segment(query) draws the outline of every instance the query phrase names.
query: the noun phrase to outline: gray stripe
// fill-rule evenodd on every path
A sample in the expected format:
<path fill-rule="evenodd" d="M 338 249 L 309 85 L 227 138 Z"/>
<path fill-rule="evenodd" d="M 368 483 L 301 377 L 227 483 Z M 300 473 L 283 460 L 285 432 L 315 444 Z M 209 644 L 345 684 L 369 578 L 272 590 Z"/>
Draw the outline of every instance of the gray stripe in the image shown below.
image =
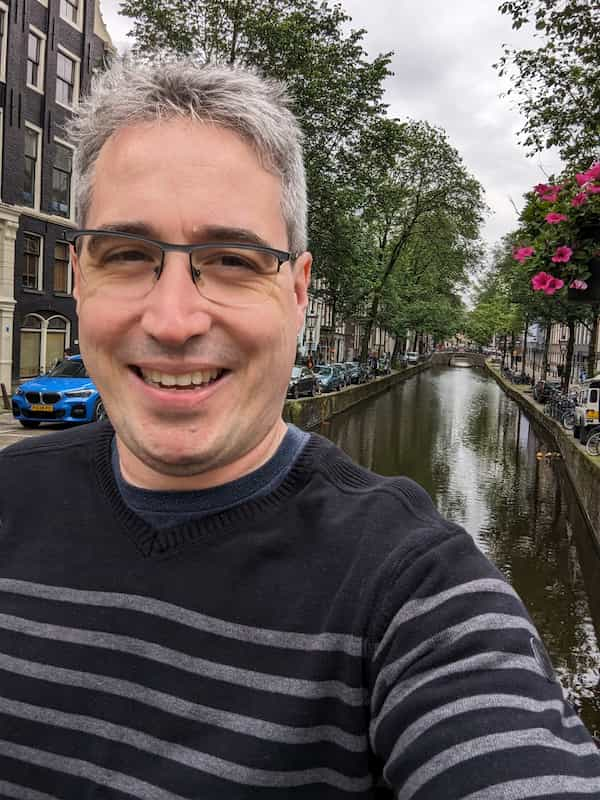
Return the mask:
<path fill-rule="evenodd" d="M 361 637 L 339 633 L 328 633 L 310 634 L 276 630 L 237 624 L 197 612 L 150 597 L 109 592 L 80 590 L 4 578 L 0 578 L 0 591 L 56 601 L 133 611 L 166 619 L 176 623 L 224 637 L 254 644 L 303 651 L 340 651 L 358 657 L 362 656 L 363 641 Z"/>
<path fill-rule="evenodd" d="M 488 694 L 466 697 L 439 707 L 419 718 L 405 730 L 396 742 L 387 762 L 391 764 L 421 736 L 435 725 L 450 720 L 454 717 L 472 711 L 477 711 L 481 709 L 515 709 L 537 714 L 553 711 L 558 713 L 560 722 L 563 727 L 568 729 L 583 725 L 576 713 L 566 717 L 562 714 L 565 710 L 565 703 L 560 700 L 538 701 L 520 695 L 498 694 Z"/>
<path fill-rule="evenodd" d="M 0 668 L 26 677 L 123 697 L 183 718 L 266 740 L 289 744 L 306 744 L 328 741 L 354 752 L 364 752 L 367 748 L 366 737 L 351 734 L 335 726 L 323 725 L 303 728 L 283 725 L 198 704 L 128 681 L 86 672 L 71 670 L 24 660 L 0 654 Z"/>
<path fill-rule="evenodd" d="M 423 641 L 416 647 L 381 670 L 375 683 L 372 697 L 371 708 L 375 714 L 382 695 L 401 678 L 402 672 L 425 653 L 433 651 L 439 646 L 448 647 L 463 637 L 475 632 L 497 630 L 511 630 L 524 629 L 536 638 L 539 637 L 535 628 L 525 617 L 511 615 L 490 613 L 475 616 L 451 627 L 440 630 L 433 636 Z"/>
<path fill-rule="evenodd" d="M 269 784 L 267 776 L 292 775 L 287 773 L 265 770 L 256 770 L 221 760 L 196 750 L 146 734 L 136 729 L 118 725 L 85 715 L 71 714 L 6 699 L 0 697 L 0 712 L 34 721 L 42 724 L 51 725 L 100 737 L 104 739 L 137 748 L 137 749 L 178 763 L 195 770 L 208 766 L 205 771 L 222 776 L 227 775 L 216 768 L 217 764 L 228 764 L 228 769 L 246 770 L 251 781 L 255 773 L 259 774 L 258 785 L 279 785 L 279 777 L 273 778 L 274 783 Z M 329 782 L 336 786 L 345 784 L 349 777 L 335 770 L 327 770 L 330 777 Z M 307 782 L 301 776 L 314 771 L 312 769 L 294 772 L 300 782 L 297 786 Z"/>
<path fill-rule="evenodd" d="M 327 697 L 333 697 L 351 706 L 362 706 L 365 700 L 365 689 L 348 686 L 340 681 L 315 681 L 285 677 L 238 668 L 199 658 L 150 642 L 132 637 L 96 631 L 91 631 L 48 624 L 0 613 L 0 627 L 27 635 L 130 654 L 207 678 L 262 691 L 312 699 Z"/>
<path fill-rule="evenodd" d="M 534 728 L 526 730 L 511 731 L 475 738 L 453 746 L 435 756 L 413 773 L 404 785 L 398 796 L 398 800 L 409 800 L 427 783 L 457 765 L 469 761 L 470 768 L 476 774 L 477 768 L 472 759 L 491 753 L 495 753 L 497 767 L 499 759 L 498 754 L 501 750 L 513 751 L 518 748 L 551 748 L 577 756 L 597 754 L 597 748 L 591 741 L 580 744 L 572 744 L 555 736 L 548 730 L 541 728 Z M 492 787 L 487 787 L 489 792 Z M 507 754 L 506 759 L 511 757 Z"/>
<path fill-rule="evenodd" d="M 16 744 L 0 739 L 0 755 L 60 772 L 86 779 L 100 785 L 124 792 L 144 800 L 186 800 L 186 798 L 161 789 L 144 781 L 107 769 L 86 761 Z"/>
<path fill-rule="evenodd" d="M 586 778 L 564 775 L 546 775 L 535 778 L 516 780 L 494 785 L 494 796 L 508 800 L 525 800 L 536 797 L 545 797 L 557 794 L 588 794 L 600 792 L 600 778 Z M 484 788 L 468 795 L 462 800 L 490 800 L 489 788 Z"/>
<path fill-rule="evenodd" d="M 12 798 L 16 800 L 61 800 L 57 796 L 37 791 L 27 787 L 0 780 L 0 791 L 4 796 Z"/>
<path fill-rule="evenodd" d="M 370 725 L 370 739 L 373 747 L 379 726 L 388 714 L 392 711 L 412 693 L 425 684 L 440 678 L 444 678 L 457 673 L 485 670 L 515 669 L 524 670 L 540 675 L 540 668 L 534 658 L 501 652 L 492 651 L 473 656 L 438 667 L 405 680 L 396 685 L 390 692 L 379 714 L 372 721 Z"/>
<path fill-rule="evenodd" d="M 506 594 L 518 599 L 518 597 L 510 585 L 499 579 L 480 579 L 458 585 L 432 596 L 412 600 L 401 607 L 390 623 L 374 655 L 377 658 L 399 626 L 434 609 L 455 597 L 471 593 L 479 593 L 486 592 Z"/>
<path fill-rule="evenodd" d="M 367 791 L 372 785 L 371 775 L 358 778 L 346 776 L 327 768 L 320 768 L 291 771 L 282 771 L 254 769 L 199 752 L 197 756 L 196 768 L 225 780 L 247 786 L 258 786 L 278 788 L 286 787 L 290 788 L 320 783 L 329 785 L 341 790 L 351 792 Z M 55 771 L 78 776 L 99 784 L 131 794 L 144 800 L 185 800 L 187 799 L 122 773 L 106 769 L 90 762 L 40 750 L 0 740 L 0 754 L 51 769 Z"/>

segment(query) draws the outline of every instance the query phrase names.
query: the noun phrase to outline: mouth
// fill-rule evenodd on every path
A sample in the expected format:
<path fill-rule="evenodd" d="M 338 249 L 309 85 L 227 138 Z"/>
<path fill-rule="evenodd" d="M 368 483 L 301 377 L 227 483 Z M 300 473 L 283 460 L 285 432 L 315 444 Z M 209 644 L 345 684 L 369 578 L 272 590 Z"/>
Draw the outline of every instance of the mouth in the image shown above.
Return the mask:
<path fill-rule="evenodd" d="M 173 374 L 160 371 L 143 369 L 135 365 L 131 365 L 130 368 L 139 378 L 149 385 L 158 388 L 173 391 L 191 391 L 214 384 L 222 378 L 230 370 L 215 368 L 205 369 L 183 374 Z"/>

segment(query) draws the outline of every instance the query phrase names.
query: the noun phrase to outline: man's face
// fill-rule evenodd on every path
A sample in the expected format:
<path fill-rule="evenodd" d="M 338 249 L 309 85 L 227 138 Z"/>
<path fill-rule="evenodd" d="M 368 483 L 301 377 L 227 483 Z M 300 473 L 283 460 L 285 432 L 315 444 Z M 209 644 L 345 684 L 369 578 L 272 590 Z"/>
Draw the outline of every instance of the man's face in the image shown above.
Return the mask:
<path fill-rule="evenodd" d="M 252 469 L 252 454 L 281 427 L 281 410 L 296 349 L 296 337 L 303 321 L 310 270 L 310 254 L 303 254 L 294 265 L 284 263 L 275 279 L 275 288 L 261 303 L 242 307 L 221 306 L 202 297 L 193 285 L 187 253 L 167 253 L 163 273 L 146 297 L 133 301 L 106 296 L 106 290 L 86 282 L 74 255 L 75 286 L 82 356 L 98 387 L 117 434 L 121 460 L 156 488 L 193 487 L 183 476 L 219 475 L 218 483 Z M 285 224 L 281 213 L 281 180 L 261 167 L 252 149 L 234 133 L 218 127 L 179 120 L 150 125 L 136 125 L 116 133 L 102 148 L 96 166 L 91 207 L 86 222 L 86 228 L 144 229 L 146 236 L 166 242 L 192 244 L 210 241 L 215 228 L 245 230 L 280 250 L 289 250 Z M 175 376 L 198 372 L 218 374 L 217 380 L 191 389 L 162 388 L 142 378 L 152 372 Z M 248 469 L 236 470 L 236 464 L 247 464 Z"/>

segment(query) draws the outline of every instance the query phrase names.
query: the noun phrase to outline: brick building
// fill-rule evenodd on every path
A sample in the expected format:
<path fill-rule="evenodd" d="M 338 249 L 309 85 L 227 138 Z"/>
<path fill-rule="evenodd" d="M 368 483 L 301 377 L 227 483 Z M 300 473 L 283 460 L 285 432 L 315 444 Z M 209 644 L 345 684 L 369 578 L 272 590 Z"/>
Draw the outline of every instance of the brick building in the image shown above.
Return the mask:
<path fill-rule="evenodd" d="M 45 371 L 68 346 L 77 347 L 77 328 L 67 245 L 62 240 L 63 231 L 74 227 L 72 171 L 72 149 L 64 134 L 64 122 L 87 89 L 93 72 L 102 67 L 113 48 L 101 16 L 98 0 L 0 0 L 0 380 L 9 388 L 20 380 Z"/>

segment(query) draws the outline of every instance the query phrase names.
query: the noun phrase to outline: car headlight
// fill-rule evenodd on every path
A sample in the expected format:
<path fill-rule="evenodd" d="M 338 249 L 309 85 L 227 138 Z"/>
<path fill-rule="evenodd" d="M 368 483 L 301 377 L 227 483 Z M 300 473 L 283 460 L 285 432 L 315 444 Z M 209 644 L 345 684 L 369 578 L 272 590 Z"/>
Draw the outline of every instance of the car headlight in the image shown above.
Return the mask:
<path fill-rule="evenodd" d="M 19 387 L 16 392 L 17 395 L 21 395 L 21 396 L 25 394 L 24 390 L 23 389 Z"/>
<path fill-rule="evenodd" d="M 89 398 L 93 393 L 94 395 L 94 390 L 88 389 L 84 389 L 80 390 L 73 390 L 64 392 L 65 397 L 76 398 Z"/>

